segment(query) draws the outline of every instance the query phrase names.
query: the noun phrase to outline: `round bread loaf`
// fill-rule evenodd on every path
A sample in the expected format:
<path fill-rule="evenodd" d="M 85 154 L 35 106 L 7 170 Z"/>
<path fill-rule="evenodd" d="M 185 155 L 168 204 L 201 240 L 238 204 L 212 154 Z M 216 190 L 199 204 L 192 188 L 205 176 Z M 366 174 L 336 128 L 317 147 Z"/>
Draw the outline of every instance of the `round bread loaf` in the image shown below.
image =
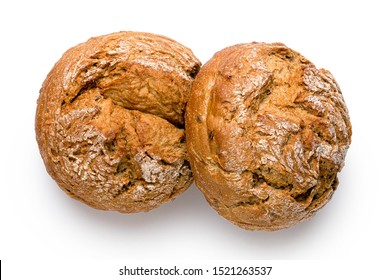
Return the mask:
<path fill-rule="evenodd" d="M 44 82 L 37 102 L 36 123 L 36 136 L 40 151 L 48 172 L 63 190 L 73 197 L 95 208 L 129 213 L 150 210 L 175 197 L 189 187 L 192 181 L 185 144 L 184 119 L 184 112 L 192 82 L 200 67 L 200 62 L 188 48 L 166 37 L 146 33 L 128 32 L 119 32 L 93 38 L 68 50 L 55 65 Z"/>
<path fill-rule="evenodd" d="M 338 184 L 337 173 L 341 170 L 351 139 L 351 126 L 346 105 L 339 87 L 331 74 L 323 69 L 318 69 L 303 56 L 280 43 L 267 44 L 254 42 L 229 47 L 219 52 L 202 67 L 193 85 L 187 106 L 186 121 L 187 147 L 196 184 L 203 193 L 211 206 L 221 215 L 233 223 L 245 229 L 256 230 L 277 230 L 289 227 L 310 217 L 330 200 Z"/>

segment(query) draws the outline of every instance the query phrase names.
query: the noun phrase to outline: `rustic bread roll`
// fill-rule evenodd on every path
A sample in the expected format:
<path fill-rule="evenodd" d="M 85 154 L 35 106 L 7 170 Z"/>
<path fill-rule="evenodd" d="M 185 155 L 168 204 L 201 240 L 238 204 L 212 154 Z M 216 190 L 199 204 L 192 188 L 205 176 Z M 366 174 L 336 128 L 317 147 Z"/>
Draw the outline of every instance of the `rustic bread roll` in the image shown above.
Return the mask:
<path fill-rule="evenodd" d="M 187 106 L 186 121 L 187 147 L 196 184 L 203 193 L 211 206 L 221 215 L 233 223 L 245 229 L 256 230 L 277 230 L 289 227 L 301 221 L 309 218 L 329 201 L 338 185 L 337 174 L 341 169 L 351 140 L 351 126 L 347 109 L 338 85 L 330 73 L 323 69 L 318 69 L 304 57 L 280 43 L 269 44 L 256 42 L 229 47 L 217 53 L 200 71 L 193 85 Z"/>
<path fill-rule="evenodd" d="M 48 172 L 63 190 L 73 197 L 95 208 L 125 212 L 148 211 L 175 197 L 189 187 L 192 181 L 185 144 L 184 121 L 184 112 L 189 91 L 195 76 L 200 68 L 200 62 L 189 49 L 166 37 L 146 33 L 126 32 L 119 32 L 91 39 L 68 50 L 55 65 L 44 82 L 37 102 L 36 123 L 36 136 L 40 151 Z"/>

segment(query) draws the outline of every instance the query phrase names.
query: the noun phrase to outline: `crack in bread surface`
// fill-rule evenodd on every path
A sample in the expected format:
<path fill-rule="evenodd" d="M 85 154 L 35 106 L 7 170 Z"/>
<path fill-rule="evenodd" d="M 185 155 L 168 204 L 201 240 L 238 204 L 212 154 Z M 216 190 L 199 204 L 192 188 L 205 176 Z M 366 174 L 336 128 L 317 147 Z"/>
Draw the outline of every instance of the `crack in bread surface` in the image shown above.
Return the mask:
<path fill-rule="evenodd" d="M 152 40 L 146 36 L 134 35 L 121 38 L 108 36 L 102 39 L 91 39 L 87 43 L 92 46 L 89 52 L 84 52 L 77 63 L 67 65 L 64 75 L 63 87 L 65 91 L 64 103 L 68 105 L 90 88 L 100 88 L 103 97 L 112 99 L 114 103 L 128 109 L 133 109 L 159 116 L 180 127 L 184 127 L 184 113 L 188 92 L 194 78 L 200 67 L 200 62 L 184 47 L 177 44 L 171 44 L 167 38 L 157 37 Z M 84 46 L 79 44 L 73 51 L 82 53 Z"/>

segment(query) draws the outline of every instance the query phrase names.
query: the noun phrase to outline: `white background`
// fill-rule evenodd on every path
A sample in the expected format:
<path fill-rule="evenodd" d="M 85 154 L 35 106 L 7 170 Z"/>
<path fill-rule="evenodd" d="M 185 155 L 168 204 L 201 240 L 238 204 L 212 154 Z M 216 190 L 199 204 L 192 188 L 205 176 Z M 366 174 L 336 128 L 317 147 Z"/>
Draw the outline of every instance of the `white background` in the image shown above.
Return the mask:
<path fill-rule="evenodd" d="M 390 195 L 388 134 L 390 92 L 389 87 L 390 76 L 389 9 L 385 1 L 226 1 L 68 1 L 27 1 L 2 1 L 0 5 L 1 54 L 0 79 L 0 147 L 1 151 L 0 204 L 0 256 L 5 270 L 19 261 L 68 260 L 164 259 L 197 260 L 221 259 L 308 260 L 328 260 L 351 264 L 356 263 L 354 274 L 366 265 L 374 272 L 385 271 L 384 265 L 389 261 L 389 199 Z M 339 177 L 340 185 L 333 198 L 312 220 L 279 232 L 254 232 L 242 230 L 221 218 L 210 208 L 194 185 L 176 200 L 150 212 L 129 215 L 95 210 L 67 197 L 56 185 L 46 172 L 35 141 L 34 121 L 37 97 L 42 83 L 53 65 L 67 49 L 91 37 L 121 30 L 145 31 L 165 35 L 191 48 L 195 55 L 204 63 L 217 51 L 232 44 L 255 41 L 281 42 L 300 52 L 319 67 L 330 70 L 340 85 L 349 110 L 353 127 L 352 144 L 346 158 L 346 164 Z"/>

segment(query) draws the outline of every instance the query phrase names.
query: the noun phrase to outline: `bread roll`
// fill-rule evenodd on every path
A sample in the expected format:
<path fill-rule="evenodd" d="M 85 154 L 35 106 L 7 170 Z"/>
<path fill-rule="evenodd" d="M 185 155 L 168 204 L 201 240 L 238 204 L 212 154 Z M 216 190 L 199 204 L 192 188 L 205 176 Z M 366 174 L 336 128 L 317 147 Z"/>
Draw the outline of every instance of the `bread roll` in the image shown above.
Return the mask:
<path fill-rule="evenodd" d="M 129 213 L 150 210 L 174 198 L 188 188 L 192 181 L 185 144 L 184 119 L 184 112 L 192 82 L 200 67 L 200 62 L 188 48 L 166 37 L 146 33 L 128 32 L 119 32 L 93 38 L 68 50 L 55 65 L 44 82 L 37 102 L 36 123 L 36 136 L 40 151 L 48 172 L 67 194 L 97 209 L 112 210 Z"/>
<path fill-rule="evenodd" d="M 277 230 L 289 227 L 311 217 L 330 200 L 338 185 L 337 173 L 342 169 L 347 151 L 351 141 L 351 125 L 346 105 L 339 87 L 331 74 L 326 70 L 317 68 L 303 56 L 280 43 L 267 44 L 255 42 L 228 47 L 219 52 L 204 65 L 197 76 L 192 88 L 187 106 L 186 121 L 187 147 L 196 184 L 203 193 L 211 206 L 223 217 L 242 228 L 252 230 Z"/>

